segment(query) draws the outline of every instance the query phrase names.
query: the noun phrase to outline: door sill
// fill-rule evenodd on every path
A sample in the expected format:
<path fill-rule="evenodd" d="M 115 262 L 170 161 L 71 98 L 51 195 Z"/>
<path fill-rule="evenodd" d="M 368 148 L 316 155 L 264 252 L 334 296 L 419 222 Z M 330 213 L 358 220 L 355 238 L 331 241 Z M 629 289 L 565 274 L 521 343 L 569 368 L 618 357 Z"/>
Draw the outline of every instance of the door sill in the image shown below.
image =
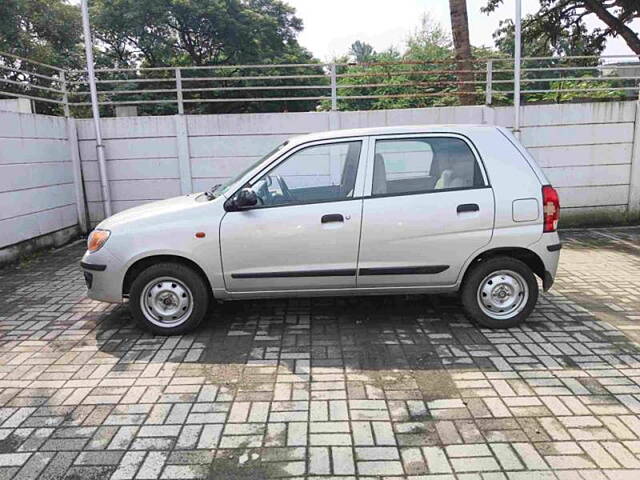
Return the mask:
<path fill-rule="evenodd" d="M 311 297 L 330 296 L 349 296 L 382 295 L 417 294 L 436 293 L 451 293 L 458 290 L 458 285 L 444 285 L 440 286 L 424 286 L 376 287 L 347 288 L 341 289 L 321 289 L 287 290 L 252 291 L 242 292 L 226 292 L 229 299 L 234 300 L 261 298 Z"/>

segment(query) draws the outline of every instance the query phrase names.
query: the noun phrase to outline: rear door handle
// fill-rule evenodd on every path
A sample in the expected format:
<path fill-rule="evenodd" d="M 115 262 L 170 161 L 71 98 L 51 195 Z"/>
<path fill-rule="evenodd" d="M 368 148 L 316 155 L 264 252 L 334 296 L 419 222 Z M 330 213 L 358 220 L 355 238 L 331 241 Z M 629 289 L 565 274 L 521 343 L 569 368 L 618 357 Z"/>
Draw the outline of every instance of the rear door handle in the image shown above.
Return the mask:
<path fill-rule="evenodd" d="M 457 209 L 457 213 L 470 212 L 475 212 L 479 211 L 479 205 L 474 203 L 469 203 L 471 204 L 464 204 L 458 205 Z"/>
<path fill-rule="evenodd" d="M 339 214 L 326 214 L 328 215 L 323 215 L 321 218 L 321 222 L 322 224 L 334 222 L 344 222 L 344 218 L 343 215 Z"/>

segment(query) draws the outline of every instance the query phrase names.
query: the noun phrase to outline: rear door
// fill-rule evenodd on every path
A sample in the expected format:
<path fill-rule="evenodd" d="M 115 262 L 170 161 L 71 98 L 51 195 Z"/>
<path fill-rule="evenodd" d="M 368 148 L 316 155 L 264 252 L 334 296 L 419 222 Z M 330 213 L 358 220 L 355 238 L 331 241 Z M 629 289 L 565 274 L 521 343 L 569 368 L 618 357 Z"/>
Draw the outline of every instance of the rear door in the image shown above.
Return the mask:
<path fill-rule="evenodd" d="M 357 283 L 358 287 L 448 286 L 455 283 L 464 263 L 472 254 L 491 241 L 494 221 L 494 196 L 476 150 L 466 138 L 453 134 L 386 136 L 371 139 L 363 212 L 362 229 Z"/>

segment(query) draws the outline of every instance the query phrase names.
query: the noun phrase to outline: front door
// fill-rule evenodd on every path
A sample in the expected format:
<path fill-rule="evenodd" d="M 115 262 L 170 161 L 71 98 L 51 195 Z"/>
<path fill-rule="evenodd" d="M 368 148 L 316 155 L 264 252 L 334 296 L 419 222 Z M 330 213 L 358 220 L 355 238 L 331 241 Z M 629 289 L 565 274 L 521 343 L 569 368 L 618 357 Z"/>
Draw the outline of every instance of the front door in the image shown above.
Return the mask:
<path fill-rule="evenodd" d="M 494 197 L 478 156 L 466 139 L 453 135 L 423 135 L 425 136 L 381 137 L 374 139 L 372 157 L 363 209 L 363 222 L 357 287 L 449 286 L 455 284 L 464 263 L 472 254 L 490 241 L 494 222 Z"/>
<path fill-rule="evenodd" d="M 354 288 L 356 283 L 356 270 L 360 234 L 364 181 L 364 143 L 362 139 L 351 139 L 347 141 L 324 142 L 300 146 L 289 154 L 272 169 L 251 181 L 248 185 L 257 193 L 258 205 L 248 210 L 228 212 L 221 221 L 220 236 L 225 285 L 229 292 L 254 292 L 295 291 L 314 289 Z"/>

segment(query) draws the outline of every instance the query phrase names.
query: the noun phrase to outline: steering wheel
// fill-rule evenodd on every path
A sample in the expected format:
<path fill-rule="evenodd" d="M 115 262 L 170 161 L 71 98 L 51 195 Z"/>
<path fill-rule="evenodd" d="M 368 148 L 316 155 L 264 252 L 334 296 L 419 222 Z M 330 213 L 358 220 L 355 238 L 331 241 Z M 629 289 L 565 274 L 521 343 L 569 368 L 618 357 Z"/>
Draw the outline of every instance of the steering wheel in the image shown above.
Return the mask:
<path fill-rule="evenodd" d="M 278 175 L 270 176 L 272 175 L 265 175 L 260 182 L 260 186 L 256 190 L 259 201 L 259 206 L 284 204 L 292 202 L 295 200 L 288 186 L 282 177 Z M 271 188 L 274 184 L 275 181 L 278 192 L 272 192 Z"/>
<path fill-rule="evenodd" d="M 295 200 L 288 186 L 282 176 L 278 175 L 274 177 L 278 182 L 279 185 L 282 192 L 283 197 L 286 202 Z"/>

